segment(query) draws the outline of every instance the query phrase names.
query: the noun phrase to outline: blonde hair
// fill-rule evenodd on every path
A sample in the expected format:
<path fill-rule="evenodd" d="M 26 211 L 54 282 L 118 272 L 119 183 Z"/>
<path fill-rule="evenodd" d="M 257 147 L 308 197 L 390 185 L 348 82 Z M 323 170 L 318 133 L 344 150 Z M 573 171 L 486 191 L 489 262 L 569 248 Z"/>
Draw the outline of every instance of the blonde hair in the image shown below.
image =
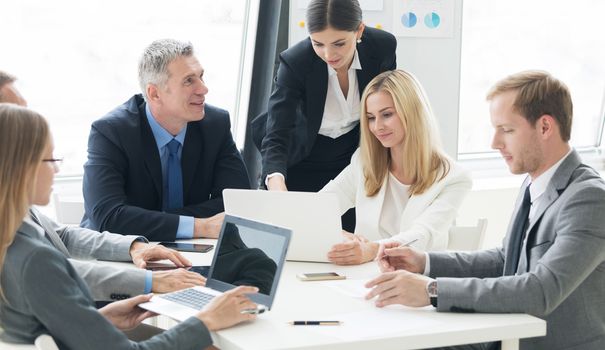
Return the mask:
<path fill-rule="evenodd" d="M 50 138 L 48 125 L 44 118 L 37 113 L 26 108 L 6 103 L 0 103 L 0 272 L 1 272 L 8 247 L 12 244 L 16 232 L 27 213 L 31 201 L 33 188 L 39 165 L 42 159 L 44 150 Z M 0 297 L 4 297 L 0 285 Z"/>
<path fill-rule="evenodd" d="M 366 103 L 369 96 L 378 92 L 386 93 L 392 98 L 396 112 L 399 116 L 404 131 L 403 152 L 403 168 L 404 176 L 415 180 L 410 187 L 410 195 L 422 194 L 436 182 L 444 178 L 450 170 L 450 164 L 441 147 L 431 107 L 422 87 L 412 74 L 402 70 L 386 71 L 375 77 L 367 86 L 361 98 L 361 114 L 360 118 L 361 132 L 361 156 L 365 180 L 365 190 L 367 196 L 372 196 L 379 192 L 391 165 L 390 153 L 370 131 L 369 126 Z"/>
<path fill-rule="evenodd" d="M 490 90 L 487 95 L 486 99 L 490 101 L 495 97 L 509 91 L 516 91 L 517 93 L 513 105 L 516 111 L 520 113 L 533 127 L 539 118 L 546 114 L 550 115 L 555 119 L 559 126 L 561 137 L 563 141 L 569 141 L 572 127 L 573 105 L 570 92 L 567 86 L 561 81 L 552 76 L 548 72 L 536 70 L 528 70 L 511 75 L 497 82 Z"/>

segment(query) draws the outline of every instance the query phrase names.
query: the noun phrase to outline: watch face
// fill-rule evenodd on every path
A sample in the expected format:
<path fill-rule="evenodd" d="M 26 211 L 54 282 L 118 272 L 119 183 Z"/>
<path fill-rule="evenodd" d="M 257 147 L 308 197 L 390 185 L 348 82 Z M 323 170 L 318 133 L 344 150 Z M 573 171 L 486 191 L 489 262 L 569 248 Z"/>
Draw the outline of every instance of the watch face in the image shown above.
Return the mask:
<path fill-rule="evenodd" d="M 435 281 L 431 281 L 433 282 L 430 282 L 427 289 L 428 289 L 429 298 L 430 297 L 437 297 L 437 282 Z"/>

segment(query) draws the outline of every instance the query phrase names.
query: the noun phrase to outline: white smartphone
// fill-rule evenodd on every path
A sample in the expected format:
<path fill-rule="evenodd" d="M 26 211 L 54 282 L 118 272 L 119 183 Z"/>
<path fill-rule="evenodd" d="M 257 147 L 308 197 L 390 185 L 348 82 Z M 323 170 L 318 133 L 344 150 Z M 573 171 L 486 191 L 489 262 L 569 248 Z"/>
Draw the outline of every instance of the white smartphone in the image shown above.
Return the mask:
<path fill-rule="evenodd" d="M 297 278 L 303 281 L 313 281 L 334 280 L 339 280 L 346 279 L 346 276 L 333 272 L 326 272 L 324 273 L 307 273 L 299 274 L 298 273 Z"/>

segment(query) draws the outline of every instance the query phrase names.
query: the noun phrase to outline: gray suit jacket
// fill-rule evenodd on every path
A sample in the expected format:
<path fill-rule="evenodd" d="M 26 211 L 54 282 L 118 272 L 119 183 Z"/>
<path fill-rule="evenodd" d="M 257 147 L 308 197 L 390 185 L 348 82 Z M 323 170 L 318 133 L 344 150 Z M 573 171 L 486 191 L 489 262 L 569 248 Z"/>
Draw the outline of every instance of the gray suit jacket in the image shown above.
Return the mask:
<path fill-rule="evenodd" d="M 94 302 L 86 285 L 66 258 L 46 240 L 34 225 L 24 221 L 8 249 L 0 277 L 5 300 L 0 299 L 0 325 L 4 331 L 0 336 L 6 342 L 32 343 L 39 334 L 50 334 L 61 349 L 197 349 L 204 348 L 212 343 L 209 332 L 200 320 L 192 317 L 170 329 L 143 342 L 137 343 L 128 340 L 124 333 L 118 330 L 95 309 Z"/>
<path fill-rule="evenodd" d="M 99 264 L 94 261 L 83 261 L 93 259 L 112 261 L 131 261 L 129 250 L 133 241 L 139 238 L 139 236 L 126 236 L 105 232 L 99 232 L 74 226 L 60 225 L 32 208 L 33 212 L 52 244 L 68 258 L 78 273 L 86 282 L 95 300 L 117 300 L 144 293 L 146 271 L 142 269 L 121 268 Z"/>
<path fill-rule="evenodd" d="M 523 247 L 517 276 L 502 276 L 504 266 L 510 250 L 510 225 L 502 248 L 470 253 L 429 253 L 431 277 L 468 277 L 464 278 L 437 278 L 438 292 L 438 311 L 486 312 L 501 313 L 527 313 L 545 319 L 547 323 L 547 336 L 521 340 L 521 349 L 605 349 L 605 234 L 605 183 L 595 170 L 583 164 L 578 154 L 573 150 L 559 167 L 548 185 L 542 207 L 537 208 L 528 229 L 527 244 Z M 519 208 L 523 195 L 522 191 L 518 198 L 513 218 Z"/>

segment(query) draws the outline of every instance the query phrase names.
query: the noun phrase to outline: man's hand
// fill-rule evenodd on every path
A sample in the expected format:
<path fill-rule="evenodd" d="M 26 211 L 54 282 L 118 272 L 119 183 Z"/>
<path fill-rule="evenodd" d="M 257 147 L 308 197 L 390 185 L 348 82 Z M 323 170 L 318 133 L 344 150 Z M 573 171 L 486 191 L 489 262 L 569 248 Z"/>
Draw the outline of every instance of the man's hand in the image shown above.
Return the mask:
<path fill-rule="evenodd" d="M 258 292 L 258 288 L 247 286 L 240 286 L 226 292 L 221 295 L 216 297 L 199 312 L 197 316 L 206 326 L 210 331 L 214 331 L 226 328 L 245 321 L 255 319 L 257 315 L 251 314 L 242 314 L 242 310 L 249 309 L 253 309 L 258 306 L 248 299 L 245 294 L 250 294 Z"/>
<path fill-rule="evenodd" d="M 372 260 L 376 255 L 379 245 L 378 243 L 368 241 L 365 237 L 352 234 L 343 230 L 342 233 L 345 239 L 345 242 L 334 245 L 328 253 L 328 260 L 333 263 L 339 265 L 352 265 L 361 264 Z"/>
<path fill-rule="evenodd" d="M 225 212 L 220 213 L 208 218 L 195 218 L 194 223 L 194 238 L 218 238 L 224 220 Z"/>
<path fill-rule="evenodd" d="M 145 319 L 156 315 L 156 314 L 138 307 L 139 304 L 147 302 L 151 299 L 152 295 L 153 294 L 141 295 L 131 298 L 111 303 L 100 309 L 99 312 L 117 328 L 121 330 L 129 330 L 139 325 Z"/>
<path fill-rule="evenodd" d="M 197 273 L 188 271 L 184 269 L 174 269 L 176 270 L 158 271 L 154 271 L 152 279 L 152 292 L 161 293 L 165 293 L 179 290 L 196 286 L 204 286 L 206 281 L 204 277 Z"/>
<path fill-rule="evenodd" d="M 288 191 L 287 186 L 286 186 L 284 177 L 279 175 L 274 175 L 276 176 L 273 176 L 267 180 L 267 189 L 271 191 Z"/>
<path fill-rule="evenodd" d="M 407 306 L 418 307 L 430 305 L 430 300 L 426 288 L 427 283 L 432 279 L 422 275 L 412 273 L 402 270 L 401 271 L 389 272 L 384 273 L 372 280 L 366 283 L 365 288 L 374 288 L 364 297 L 368 300 L 378 296 L 378 298 L 375 302 L 376 307 L 382 307 L 393 304 L 401 304 Z"/>
<path fill-rule="evenodd" d="M 192 265 L 192 263 L 177 251 L 165 247 L 161 245 L 154 245 L 136 241 L 132 243 L 130 250 L 130 255 L 134 264 L 138 267 L 145 268 L 148 263 L 146 262 L 167 259 L 174 263 L 178 267 L 187 267 Z"/>
<path fill-rule="evenodd" d="M 376 257 L 381 272 L 391 272 L 397 270 L 406 270 L 415 273 L 424 273 L 426 262 L 426 258 L 425 253 L 410 247 L 400 247 L 400 242 L 386 242 L 388 243 L 381 244 L 378 250 Z"/>

